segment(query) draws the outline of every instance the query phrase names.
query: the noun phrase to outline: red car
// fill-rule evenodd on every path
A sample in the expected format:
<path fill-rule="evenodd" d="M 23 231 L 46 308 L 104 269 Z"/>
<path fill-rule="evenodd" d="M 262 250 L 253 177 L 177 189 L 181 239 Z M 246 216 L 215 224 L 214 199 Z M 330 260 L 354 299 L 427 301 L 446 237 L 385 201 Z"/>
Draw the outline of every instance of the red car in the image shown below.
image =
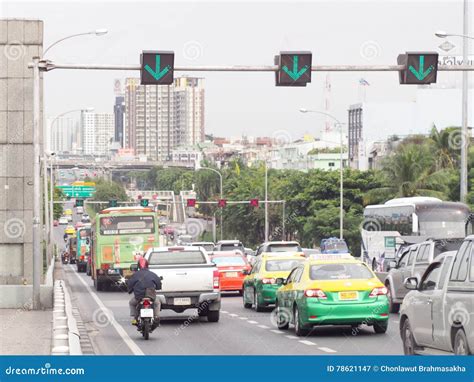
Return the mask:
<path fill-rule="evenodd" d="M 221 291 L 237 291 L 242 295 L 243 281 L 246 276 L 244 275 L 243 271 L 252 269 L 244 254 L 238 250 L 233 251 L 215 251 L 211 257 L 211 261 L 216 264 L 219 272 L 220 282 L 220 287 Z"/>
<path fill-rule="evenodd" d="M 165 228 L 164 226 L 163 233 L 167 235 L 171 235 L 174 234 L 174 228 L 169 226 L 166 226 Z"/>

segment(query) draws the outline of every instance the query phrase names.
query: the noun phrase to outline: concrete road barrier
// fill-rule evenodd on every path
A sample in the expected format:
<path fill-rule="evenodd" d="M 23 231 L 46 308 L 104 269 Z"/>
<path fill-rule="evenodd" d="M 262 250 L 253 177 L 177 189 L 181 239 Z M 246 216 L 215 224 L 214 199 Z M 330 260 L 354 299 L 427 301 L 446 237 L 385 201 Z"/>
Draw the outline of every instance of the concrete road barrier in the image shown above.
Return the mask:
<path fill-rule="evenodd" d="M 57 280 L 54 284 L 53 324 L 52 355 L 82 355 L 82 352 L 80 344 L 80 336 L 76 320 L 73 315 L 72 310 L 72 305 L 69 293 L 63 280 Z"/>

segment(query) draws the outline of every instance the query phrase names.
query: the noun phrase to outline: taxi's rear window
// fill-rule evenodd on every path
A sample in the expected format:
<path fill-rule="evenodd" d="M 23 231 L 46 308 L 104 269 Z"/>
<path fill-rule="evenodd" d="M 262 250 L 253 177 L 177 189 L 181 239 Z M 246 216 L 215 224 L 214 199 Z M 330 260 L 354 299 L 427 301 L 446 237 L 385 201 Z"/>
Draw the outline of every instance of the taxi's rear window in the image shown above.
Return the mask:
<path fill-rule="evenodd" d="M 265 270 L 269 272 L 290 271 L 297 266 L 303 261 L 306 259 L 302 258 L 300 259 L 288 259 L 282 260 L 284 259 L 267 260 L 265 266 Z"/>
<path fill-rule="evenodd" d="M 310 268 L 310 280 L 335 280 L 358 279 L 369 279 L 373 278 L 373 274 L 370 271 L 364 264 L 354 263 L 336 263 L 332 264 L 324 264 L 312 265 Z"/>

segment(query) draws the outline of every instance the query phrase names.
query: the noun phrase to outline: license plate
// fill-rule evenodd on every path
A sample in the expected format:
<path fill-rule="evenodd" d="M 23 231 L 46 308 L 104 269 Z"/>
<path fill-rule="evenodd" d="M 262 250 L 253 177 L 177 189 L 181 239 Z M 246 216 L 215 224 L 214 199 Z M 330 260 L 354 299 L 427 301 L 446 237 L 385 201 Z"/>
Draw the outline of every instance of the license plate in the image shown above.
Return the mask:
<path fill-rule="evenodd" d="M 339 299 L 342 300 L 357 300 L 358 298 L 358 292 L 356 291 L 349 291 L 345 292 L 339 292 Z"/>
<path fill-rule="evenodd" d="M 191 305 L 191 298 L 187 297 L 183 298 L 174 298 L 174 305 Z"/>
<path fill-rule="evenodd" d="M 153 318 L 153 309 L 140 309 L 140 317 L 149 318 Z"/>
<path fill-rule="evenodd" d="M 121 272 L 117 269 L 109 269 L 108 272 L 108 274 L 118 274 Z"/>
<path fill-rule="evenodd" d="M 233 278 L 238 277 L 238 272 L 226 272 L 225 275 L 226 273 L 226 277 Z"/>

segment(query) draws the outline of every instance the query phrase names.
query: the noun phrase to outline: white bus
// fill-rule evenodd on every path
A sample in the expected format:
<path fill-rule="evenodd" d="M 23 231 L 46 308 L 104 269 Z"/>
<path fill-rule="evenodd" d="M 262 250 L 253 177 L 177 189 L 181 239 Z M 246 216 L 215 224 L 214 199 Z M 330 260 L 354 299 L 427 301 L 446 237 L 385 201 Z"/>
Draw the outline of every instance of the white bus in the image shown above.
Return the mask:
<path fill-rule="evenodd" d="M 364 219 L 361 226 L 361 252 L 364 259 L 374 270 L 381 271 L 385 270 L 383 265 L 386 259 L 393 259 L 398 248 L 403 244 L 420 242 L 429 238 L 438 239 L 463 238 L 472 232 L 469 206 L 462 203 L 443 201 L 437 198 L 427 197 L 409 197 L 392 199 L 381 205 L 369 205 L 364 210 Z"/>

